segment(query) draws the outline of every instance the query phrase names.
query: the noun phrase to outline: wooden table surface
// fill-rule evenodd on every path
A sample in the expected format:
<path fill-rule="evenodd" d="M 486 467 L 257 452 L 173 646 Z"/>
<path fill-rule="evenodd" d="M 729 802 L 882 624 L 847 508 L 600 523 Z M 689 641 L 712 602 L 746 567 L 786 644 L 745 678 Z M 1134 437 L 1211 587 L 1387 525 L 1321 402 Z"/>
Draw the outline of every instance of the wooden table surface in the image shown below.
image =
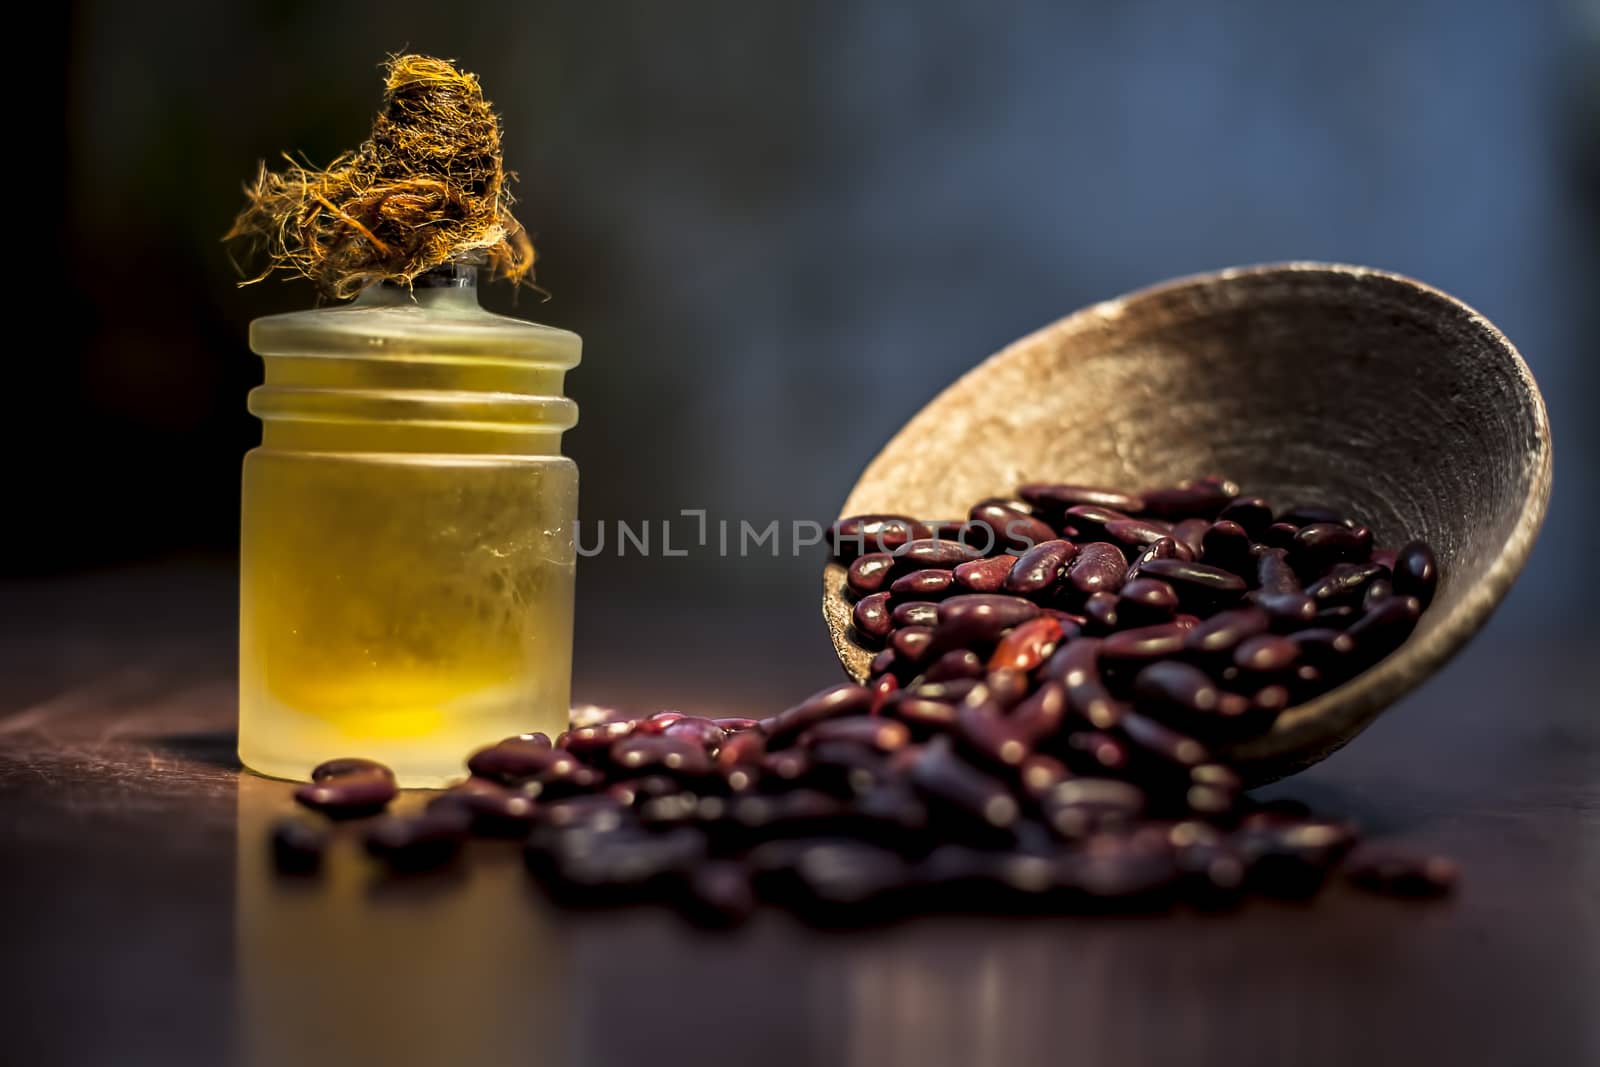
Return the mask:
<path fill-rule="evenodd" d="M 1493 628 L 1453 665 L 1333 759 L 1268 791 L 1358 818 L 1371 835 L 1435 846 L 1462 862 L 1465 882 L 1452 900 L 1407 904 L 1336 886 L 1308 905 L 1254 901 L 1232 915 L 1053 919 L 929 917 L 866 933 L 818 932 L 771 912 L 734 934 L 703 934 L 660 909 L 574 913 L 550 908 L 523 874 L 515 846 L 481 843 L 456 871 L 402 879 L 382 876 L 353 851 L 337 853 L 321 880 L 303 884 L 274 877 L 264 856 L 264 826 L 291 806 L 286 785 L 241 774 L 233 757 L 233 592 L 225 567 L 170 566 L 69 580 L 0 585 L 0 941 L 8 983 L 0 1045 L 11 1064 L 502 1064 L 819 1064 L 872 1067 L 1049 1063 L 1500 1064 L 1566 1066 L 1600 1062 L 1600 713 L 1592 693 L 1600 642 L 1521 643 Z M 649 690 L 702 691 L 684 679 L 707 668 L 681 648 L 647 670 L 625 671 L 579 655 L 578 698 L 647 701 Z M 750 656 L 718 683 L 772 709 L 831 676 L 815 656 L 798 671 Z"/>

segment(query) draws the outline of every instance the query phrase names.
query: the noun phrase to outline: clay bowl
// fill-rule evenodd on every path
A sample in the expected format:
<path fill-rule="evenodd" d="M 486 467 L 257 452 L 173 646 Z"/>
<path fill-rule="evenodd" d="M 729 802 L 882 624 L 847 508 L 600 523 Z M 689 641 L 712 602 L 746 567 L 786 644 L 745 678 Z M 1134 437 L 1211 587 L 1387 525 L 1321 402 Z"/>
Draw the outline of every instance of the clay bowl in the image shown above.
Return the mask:
<path fill-rule="evenodd" d="M 1435 547 L 1443 574 L 1437 597 L 1404 647 L 1341 687 L 1284 713 L 1270 733 L 1226 751 L 1252 781 L 1272 780 L 1317 762 L 1354 737 L 1380 712 L 1439 668 L 1484 624 L 1523 566 L 1545 514 L 1551 483 L 1551 445 L 1544 403 L 1529 370 L 1510 341 L 1469 306 L 1411 279 L 1361 267 L 1298 263 L 1227 270 L 1178 280 L 1081 310 L 1007 347 L 960 378 L 908 422 L 867 466 L 839 514 L 897 513 L 926 518 L 964 518 L 969 503 L 1028 482 L 1056 481 L 1129 488 L 1168 484 L 1202 474 L 1219 473 L 1278 503 L 1327 502 L 1370 523 L 1380 545 L 1421 537 Z M 854 640 L 842 566 L 830 563 L 824 572 L 823 613 L 848 674 L 863 680 L 872 654 Z"/>

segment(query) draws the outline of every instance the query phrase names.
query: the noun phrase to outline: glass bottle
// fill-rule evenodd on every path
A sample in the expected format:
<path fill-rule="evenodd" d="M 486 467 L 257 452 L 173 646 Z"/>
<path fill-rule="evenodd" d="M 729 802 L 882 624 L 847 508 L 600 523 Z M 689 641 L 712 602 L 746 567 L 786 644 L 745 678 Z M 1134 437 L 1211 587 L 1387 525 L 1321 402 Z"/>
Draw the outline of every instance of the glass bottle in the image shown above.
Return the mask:
<path fill-rule="evenodd" d="M 241 550 L 239 756 L 247 767 L 270 776 L 302 780 L 320 760 L 347 755 L 377 759 L 393 768 L 404 786 L 436 786 L 461 777 L 470 751 L 522 731 L 564 731 L 569 707 L 577 494 L 577 466 L 560 452 L 561 434 L 577 422 L 577 405 L 563 395 L 564 376 L 580 359 L 581 339 L 569 332 L 489 313 L 477 302 L 475 265 L 459 261 L 418 278 L 413 289 L 376 283 L 346 306 L 264 317 L 251 324 L 250 347 L 266 361 L 265 383 L 250 393 L 249 409 L 263 424 L 262 445 L 246 454 L 243 475 Z"/>

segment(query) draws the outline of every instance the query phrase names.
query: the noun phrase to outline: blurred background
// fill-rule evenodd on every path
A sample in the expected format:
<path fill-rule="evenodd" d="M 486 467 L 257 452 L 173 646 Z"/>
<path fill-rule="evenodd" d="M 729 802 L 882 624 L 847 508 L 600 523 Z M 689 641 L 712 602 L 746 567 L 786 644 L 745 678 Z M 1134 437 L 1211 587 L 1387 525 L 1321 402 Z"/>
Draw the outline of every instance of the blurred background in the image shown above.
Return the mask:
<path fill-rule="evenodd" d="M 0 533 L 0 569 L 26 580 L 198 555 L 227 566 L 235 548 L 239 458 L 259 437 L 244 400 L 262 370 L 245 345 L 249 319 L 313 302 L 304 282 L 242 288 L 220 241 L 256 163 L 293 149 L 320 163 L 362 140 L 381 95 L 379 61 L 401 48 L 458 58 L 498 106 L 548 301 L 490 290 L 490 306 L 580 332 L 586 360 L 568 381 L 583 417 L 566 446 L 582 467 L 585 523 L 664 518 L 696 506 L 736 522 L 830 518 L 862 466 L 909 414 L 984 355 L 1079 306 L 1179 274 L 1297 257 L 1369 264 L 1422 278 L 1478 307 L 1519 345 L 1544 389 L 1556 434 L 1557 488 L 1540 547 L 1495 627 L 1531 639 L 1591 625 L 1600 381 L 1600 7 L 1593 0 L 1286 4 L 927 2 L 777 5 L 736 2 L 332 3 L 81 2 L 47 6 L 55 35 L 30 43 L 42 162 L 25 216 L 33 291 L 65 308 L 41 350 L 13 356 L 4 429 L 12 488 Z M 580 666 L 621 645 L 664 657 L 701 657 L 714 687 L 719 627 L 766 627 L 759 645 L 776 663 L 802 642 L 813 666 L 829 658 L 816 607 L 818 555 L 747 558 L 735 571 L 707 555 L 668 560 L 604 555 L 580 567 Z"/>

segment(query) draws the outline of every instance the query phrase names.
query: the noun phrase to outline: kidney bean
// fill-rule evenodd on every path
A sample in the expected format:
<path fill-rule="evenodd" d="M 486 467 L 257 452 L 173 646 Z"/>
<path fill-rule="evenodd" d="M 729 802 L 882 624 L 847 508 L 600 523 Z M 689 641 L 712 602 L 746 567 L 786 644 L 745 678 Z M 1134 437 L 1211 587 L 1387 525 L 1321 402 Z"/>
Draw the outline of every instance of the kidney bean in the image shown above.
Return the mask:
<path fill-rule="evenodd" d="M 960 812 L 991 827 L 1003 829 L 1011 827 L 1018 818 L 1019 808 L 1005 786 L 958 758 L 943 737 L 930 743 L 917 761 L 910 768 L 910 782 L 926 800 Z"/>
<path fill-rule="evenodd" d="M 1166 537 L 1145 546 L 1135 557 L 1125 573 L 1125 582 L 1129 584 L 1140 577 L 1143 564 L 1153 559 L 1164 559 L 1179 558 L 1179 543 L 1171 537 Z M 1188 551 L 1184 545 L 1184 553 Z"/>
<path fill-rule="evenodd" d="M 356 818 L 374 814 L 384 809 L 398 792 L 392 772 L 380 772 L 372 771 L 344 774 L 298 787 L 294 792 L 294 799 L 300 804 L 333 819 Z"/>
<path fill-rule="evenodd" d="M 1002 584 L 1004 591 L 1014 595 L 1032 596 L 1045 593 L 1058 583 L 1068 563 L 1078 552 L 1077 546 L 1066 540 L 1046 540 L 1020 556 Z"/>
<path fill-rule="evenodd" d="M 581 759 L 592 759 L 605 756 L 617 741 L 628 736 L 634 731 L 635 723 L 628 721 L 617 721 L 594 726 L 571 729 L 557 739 L 557 747 Z M 677 719 L 664 720 L 669 724 Z"/>
<path fill-rule="evenodd" d="M 1184 648 L 1190 631 L 1176 623 L 1166 623 L 1115 632 L 1102 640 L 1099 653 L 1101 664 L 1111 666 L 1125 666 L 1145 663 L 1161 658 L 1175 655 Z"/>
<path fill-rule="evenodd" d="M 1002 767 L 1017 767 L 1029 752 L 1029 746 L 1023 732 L 1015 722 L 1003 717 L 991 707 L 964 704 L 956 709 L 956 735 L 967 751 L 975 755 L 980 761 Z"/>
<path fill-rule="evenodd" d="M 1276 635 L 1260 634 L 1246 639 L 1240 643 L 1233 656 L 1233 661 L 1241 670 L 1258 674 L 1277 674 L 1288 670 L 1299 660 L 1300 646 L 1289 638 Z"/>
<path fill-rule="evenodd" d="M 881 752 L 892 752 L 905 746 L 910 740 L 910 732 L 904 724 L 890 719 L 853 717 L 823 721 L 805 731 L 800 738 L 800 744 L 809 746 L 840 741 L 865 746 Z"/>
<path fill-rule="evenodd" d="M 727 735 L 725 730 L 712 720 L 702 717 L 688 716 L 668 726 L 662 736 L 696 743 L 714 751 L 722 744 Z"/>
<path fill-rule="evenodd" d="M 1035 801 L 1040 800 L 1059 783 L 1072 777 L 1072 772 L 1059 760 L 1043 753 L 1032 753 L 1024 758 L 1017 770 L 1017 781 L 1022 792 Z"/>
<path fill-rule="evenodd" d="M 1024 672 L 1032 672 L 1053 652 L 1063 633 L 1060 622 L 1051 616 L 1042 615 L 1016 626 L 1005 634 L 998 643 L 988 662 L 989 669 L 1008 668 Z"/>
<path fill-rule="evenodd" d="M 724 771 L 741 766 L 759 766 L 765 757 L 767 748 L 765 734 L 759 729 L 750 729 L 731 735 L 723 742 L 715 757 L 716 766 Z"/>
<path fill-rule="evenodd" d="M 900 661 L 914 666 L 924 661 L 931 646 L 934 630 L 932 626 L 909 624 L 897 629 L 891 637 L 891 645 Z"/>
<path fill-rule="evenodd" d="M 1060 681 L 1048 680 L 1041 684 L 1035 692 L 1018 703 L 1010 712 L 1009 719 L 1030 749 L 1058 732 L 1064 719 L 1067 708 L 1066 688 Z"/>
<path fill-rule="evenodd" d="M 1245 581 L 1230 572 L 1202 563 L 1191 563 L 1174 560 L 1153 560 L 1144 565 L 1141 574 L 1165 581 L 1176 591 L 1183 605 L 1209 608 L 1218 604 L 1230 603 L 1237 600 L 1245 591 Z"/>
<path fill-rule="evenodd" d="M 1361 609 L 1364 613 L 1369 612 L 1377 606 L 1378 602 L 1394 595 L 1392 583 L 1384 578 L 1378 578 L 1368 584 L 1362 596 L 1361 603 Z"/>
<path fill-rule="evenodd" d="M 1370 552 L 1370 533 L 1365 544 L 1357 532 L 1346 526 L 1329 523 L 1314 523 L 1300 528 L 1289 551 L 1289 563 L 1303 576 L 1320 574 L 1338 562 L 1362 562 Z"/>
<path fill-rule="evenodd" d="M 1136 557 L 1145 548 L 1157 541 L 1172 537 L 1172 528 L 1155 520 L 1137 519 L 1109 521 L 1104 527 L 1104 533 L 1111 541 L 1125 547 L 1125 551 L 1131 549 Z"/>
<path fill-rule="evenodd" d="M 1319 614 L 1316 601 L 1302 593 L 1257 594 L 1255 603 L 1268 614 L 1273 629 L 1279 631 L 1289 631 L 1314 624 Z"/>
<path fill-rule="evenodd" d="M 1115 545 L 1105 542 L 1092 542 L 1081 547 L 1067 568 L 1066 577 L 1068 584 L 1084 597 L 1100 592 L 1115 593 L 1122 585 L 1128 566 L 1121 549 Z M 1148 573 L 1151 568 L 1171 561 L 1156 560 L 1145 564 L 1142 573 Z"/>
<path fill-rule="evenodd" d="M 962 702 L 971 706 L 991 701 L 1000 711 L 1010 709 L 1028 694 L 1032 686 L 1032 680 L 1026 671 L 1005 667 L 1000 667 L 991 670 L 987 673 L 981 686 L 968 693 Z"/>
<path fill-rule="evenodd" d="M 866 714 L 870 709 L 873 697 L 871 691 L 859 685 L 844 683 L 821 690 L 797 704 L 762 722 L 761 727 L 769 742 L 784 741 L 827 719 Z"/>
<path fill-rule="evenodd" d="M 1082 764 L 1092 772 L 1107 771 L 1119 771 L 1127 765 L 1129 757 L 1127 748 L 1123 741 L 1106 732 L 1089 730 L 1071 733 L 1067 739 L 1067 751 L 1078 754 Z"/>
<path fill-rule="evenodd" d="M 956 718 L 956 704 L 944 701 L 909 696 L 902 699 L 887 703 L 883 709 L 884 714 L 904 722 L 922 735 L 947 730 L 954 726 Z"/>
<path fill-rule="evenodd" d="M 986 556 L 988 546 L 949 540 L 926 539 L 909 541 L 893 551 L 897 571 L 911 571 L 921 569 L 949 569 L 968 561 Z"/>
<path fill-rule="evenodd" d="M 1009 554 L 1001 554 L 989 558 L 974 560 L 957 565 L 953 572 L 956 585 L 971 592 L 982 593 L 997 593 L 1001 591 L 1008 576 L 1019 557 Z"/>
<path fill-rule="evenodd" d="M 1347 633 L 1333 628 L 1311 628 L 1286 635 L 1299 647 L 1302 658 L 1324 670 L 1341 666 L 1356 650 L 1356 640 Z"/>
<path fill-rule="evenodd" d="M 983 684 L 980 678 L 970 677 L 959 677 L 946 680 L 926 681 L 916 685 L 907 692 L 906 696 L 940 701 L 953 704 L 961 702 L 965 697 Z"/>
<path fill-rule="evenodd" d="M 1120 626 L 1119 601 L 1116 593 L 1101 591 L 1090 595 L 1084 600 L 1083 609 L 1085 620 L 1084 628 L 1086 632 L 1096 636 L 1103 636 L 1116 630 Z"/>
<path fill-rule="evenodd" d="M 1346 632 L 1355 642 L 1357 655 L 1370 662 L 1387 654 L 1400 646 L 1415 628 L 1421 612 L 1420 602 L 1414 597 L 1396 595 L 1381 601 L 1351 624 Z"/>
<path fill-rule="evenodd" d="M 1064 839 L 1081 839 L 1095 833 L 1129 828 L 1145 809 L 1147 797 L 1139 788 L 1127 782 L 1109 778 L 1069 778 L 1057 784 L 1042 800 L 1047 822 Z"/>
<path fill-rule="evenodd" d="M 1036 509 L 1062 514 L 1074 506 L 1092 505 L 1128 513 L 1144 510 L 1143 500 L 1136 495 L 1119 491 L 1066 484 L 1032 483 L 1019 487 L 1018 495 Z"/>
<path fill-rule="evenodd" d="M 1259 540 L 1267 529 L 1273 522 L 1273 512 L 1266 500 L 1260 497 L 1247 496 L 1233 498 L 1219 513 L 1218 519 L 1236 523 L 1244 529 L 1251 540 Z"/>
<path fill-rule="evenodd" d="M 1102 639 L 1082 638 L 1068 643 L 1058 650 L 1044 666 L 1043 677 L 1061 682 L 1066 691 L 1069 710 L 1097 728 L 1108 729 L 1120 720 L 1124 710 L 1104 684 L 1099 671 L 1099 657 Z"/>
<path fill-rule="evenodd" d="M 1202 478 L 1182 482 L 1174 487 L 1143 491 L 1144 513 L 1167 518 L 1182 518 L 1195 517 L 1213 519 L 1238 491 L 1238 486 L 1222 479 Z"/>
<path fill-rule="evenodd" d="M 509 784 L 516 784 L 539 775 L 559 761 L 576 762 L 568 751 L 554 749 L 547 743 L 510 738 L 478 751 L 467 760 L 467 768 L 473 775 Z"/>
<path fill-rule="evenodd" d="M 1203 553 L 1205 532 L 1210 528 L 1211 523 L 1203 518 L 1185 519 L 1172 527 L 1172 537 L 1179 544 L 1183 545 L 1188 551 L 1190 560 L 1199 560 Z"/>
<path fill-rule="evenodd" d="M 1050 525 L 1017 508 L 1014 504 L 991 499 L 975 505 L 969 513 L 970 519 L 987 527 L 990 532 L 990 543 L 1013 552 L 1025 552 L 1037 545 L 1055 538 L 1057 533 Z"/>
<path fill-rule="evenodd" d="M 1388 576 L 1389 572 L 1380 565 L 1369 562 L 1365 563 L 1336 563 L 1330 571 L 1307 586 L 1305 592 L 1321 606 L 1360 601 L 1366 587 L 1374 581 Z"/>
<path fill-rule="evenodd" d="M 942 654 L 952 648 L 986 644 L 998 640 L 1005 631 L 1039 615 L 1040 608 L 1029 600 L 1020 597 L 986 594 L 964 594 L 947 599 L 939 606 L 934 645 L 936 654 Z"/>
<path fill-rule="evenodd" d="M 1278 516 L 1277 521 L 1301 527 L 1317 524 L 1330 524 L 1351 527 L 1356 524 L 1341 512 L 1330 508 L 1312 505 L 1297 505 L 1286 510 Z"/>
<path fill-rule="evenodd" d="M 1177 594 L 1169 584 L 1153 578 L 1133 578 L 1123 585 L 1118 596 L 1117 613 L 1120 621 L 1137 625 L 1147 625 L 1171 620 L 1177 612 L 1179 605 Z"/>
<path fill-rule="evenodd" d="M 1318 611 L 1313 621 L 1318 628 L 1347 628 L 1359 618 L 1361 613 L 1358 608 L 1350 605 L 1337 605 L 1332 607 L 1322 609 Z"/>
<path fill-rule="evenodd" d="M 1142 750 L 1164 761 L 1188 767 L 1212 762 L 1211 754 L 1200 741 L 1180 733 L 1145 715 L 1126 711 L 1116 724 L 1121 733 Z"/>
<path fill-rule="evenodd" d="M 896 562 L 891 554 L 886 552 L 875 552 L 859 556 L 850 563 L 847 572 L 846 582 L 849 589 L 860 597 L 881 591 L 888 582 L 895 567 Z"/>
<path fill-rule="evenodd" d="M 1459 867 L 1452 861 L 1442 856 L 1413 853 L 1395 848 L 1369 845 L 1357 850 L 1346 860 L 1345 873 L 1354 884 L 1374 892 L 1407 897 L 1432 897 L 1446 895 L 1452 891 L 1459 879 Z"/>
<path fill-rule="evenodd" d="M 857 602 L 853 609 L 852 620 L 857 632 L 865 638 L 874 642 L 881 642 L 887 638 L 894 625 L 889 606 L 890 593 L 886 591 L 867 595 Z"/>
<path fill-rule="evenodd" d="M 892 674 L 883 674 L 872 679 L 868 682 L 868 687 L 872 694 L 872 702 L 868 713 L 875 716 L 879 714 L 885 701 L 900 690 L 900 685 L 896 676 Z"/>
<path fill-rule="evenodd" d="M 829 543 L 835 556 L 847 563 L 861 555 L 874 552 L 892 552 L 910 542 L 932 538 L 932 531 L 924 524 L 905 516 L 879 514 L 854 516 L 836 521 L 829 531 Z"/>
<path fill-rule="evenodd" d="M 459 853 L 472 820 L 463 809 L 445 807 L 416 816 L 387 816 L 378 820 L 365 834 L 363 841 L 366 851 L 395 870 L 414 871 L 436 868 L 454 859 Z"/>
<path fill-rule="evenodd" d="M 489 836 L 513 836 L 526 832 L 538 816 L 538 801 L 527 793 L 509 789 L 484 779 L 472 778 L 433 799 L 428 806 L 428 814 L 444 813 L 452 809 L 465 811 L 470 817 L 473 832 Z"/>
<path fill-rule="evenodd" d="M 930 570 L 916 571 L 896 579 L 890 586 L 891 598 L 896 601 L 930 601 L 939 599 L 951 593 L 962 592 L 961 588 L 954 585 L 954 572 L 949 570 Z"/>
<path fill-rule="evenodd" d="M 956 649 L 941 655 L 923 674 L 923 679 L 929 683 L 966 678 L 978 678 L 985 672 L 984 662 L 977 654 L 968 649 Z"/>
<path fill-rule="evenodd" d="M 1131 520 L 1132 516 L 1112 508 L 1096 505 L 1079 505 L 1070 508 L 1063 514 L 1063 521 L 1079 531 L 1081 536 L 1088 536 L 1098 537 L 1104 535 L 1107 522 Z"/>
<path fill-rule="evenodd" d="M 278 872 L 286 874 L 310 874 L 320 869 L 329 839 L 328 831 L 299 818 L 284 818 L 274 822 L 269 839 L 270 851 L 275 868 Z"/>
<path fill-rule="evenodd" d="M 313 768 L 310 777 L 313 783 L 320 783 L 333 779 L 352 775 L 375 774 L 393 779 L 393 771 L 382 763 L 368 759 L 356 757 L 345 757 L 325 761 Z M 544 744 L 548 748 L 549 742 L 546 737 Z"/>
<path fill-rule="evenodd" d="M 1411 541 L 1396 552 L 1393 564 L 1393 584 L 1395 592 L 1400 596 L 1416 598 L 1421 609 L 1426 609 L 1431 603 L 1436 591 L 1438 579 L 1438 565 L 1434 554 L 1429 545 L 1421 541 Z"/>
<path fill-rule="evenodd" d="M 1261 537 L 1262 543 L 1269 547 L 1280 548 L 1286 550 L 1293 548 L 1299 531 L 1299 527 L 1291 524 L 1279 522 L 1271 525 L 1264 532 Z"/>
<path fill-rule="evenodd" d="M 1184 634 L 1183 648 L 1189 652 L 1209 657 L 1230 656 L 1235 648 L 1246 639 L 1266 632 L 1271 624 L 1267 612 L 1259 607 L 1248 607 L 1215 614 Z"/>
<path fill-rule="evenodd" d="M 1252 558 L 1250 537 L 1241 524 L 1228 520 L 1220 520 L 1210 525 L 1203 534 L 1200 558 L 1204 563 L 1241 575 L 1251 574 L 1255 568 L 1255 562 Z"/>

